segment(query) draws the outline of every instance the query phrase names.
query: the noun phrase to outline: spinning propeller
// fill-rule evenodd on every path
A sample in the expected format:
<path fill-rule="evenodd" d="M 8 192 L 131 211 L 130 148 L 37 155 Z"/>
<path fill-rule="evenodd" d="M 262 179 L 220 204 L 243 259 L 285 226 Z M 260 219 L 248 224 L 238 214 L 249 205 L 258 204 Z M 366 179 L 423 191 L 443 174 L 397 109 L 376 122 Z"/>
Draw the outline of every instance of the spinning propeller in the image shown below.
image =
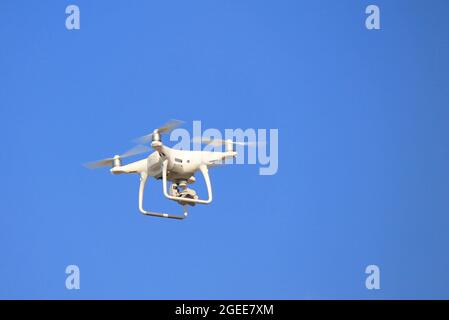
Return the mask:
<path fill-rule="evenodd" d="M 140 137 L 134 140 L 134 142 L 141 144 L 145 144 L 151 142 L 155 134 L 169 133 L 170 132 L 177 127 L 184 123 L 183 121 L 173 119 L 168 122 L 162 126 L 156 129 L 151 133 Z"/>
<path fill-rule="evenodd" d="M 134 140 L 139 144 L 131 149 L 120 155 L 84 164 L 87 168 L 93 169 L 118 163 L 120 166 L 120 159 L 129 157 L 149 151 L 150 147 L 142 145 L 152 141 L 154 135 L 158 135 L 164 133 L 168 133 L 183 123 L 182 121 L 173 119 L 168 122 L 162 126 L 154 130 L 153 133 L 143 136 Z"/>
<path fill-rule="evenodd" d="M 254 141 L 246 142 L 235 142 L 231 140 L 214 139 L 208 138 L 196 137 L 191 140 L 195 143 L 199 143 L 206 144 L 214 146 L 217 146 L 230 144 L 244 146 L 256 146 L 259 144 L 265 143 L 260 141 L 258 142 Z"/>
<path fill-rule="evenodd" d="M 115 160 L 121 160 L 119 159 L 130 157 L 139 154 L 144 153 L 150 150 L 150 148 L 146 146 L 142 145 L 137 145 L 124 153 L 121 155 L 117 155 L 113 157 L 91 162 L 84 164 L 87 168 L 93 169 L 105 166 L 111 165 L 113 164 Z"/>

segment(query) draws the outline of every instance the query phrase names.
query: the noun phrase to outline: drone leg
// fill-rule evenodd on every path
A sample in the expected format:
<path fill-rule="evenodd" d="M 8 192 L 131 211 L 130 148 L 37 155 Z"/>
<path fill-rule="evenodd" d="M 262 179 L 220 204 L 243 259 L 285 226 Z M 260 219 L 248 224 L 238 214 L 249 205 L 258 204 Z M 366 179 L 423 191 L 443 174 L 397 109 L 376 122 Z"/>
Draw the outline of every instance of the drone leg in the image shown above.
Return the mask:
<path fill-rule="evenodd" d="M 173 215 L 165 213 L 160 213 L 147 211 L 143 209 L 143 198 L 145 186 L 148 178 L 148 176 L 146 172 L 141 172 L 140 175 L 139 199 L 139 209 L 141 213 L 145 215 L 158 217 L 175 219 L 182 220 L 186 218 L 188 214 L 186 207 L 187 206 L 183 206 L 184 211 L 184 215 L 183 216 Z"/>

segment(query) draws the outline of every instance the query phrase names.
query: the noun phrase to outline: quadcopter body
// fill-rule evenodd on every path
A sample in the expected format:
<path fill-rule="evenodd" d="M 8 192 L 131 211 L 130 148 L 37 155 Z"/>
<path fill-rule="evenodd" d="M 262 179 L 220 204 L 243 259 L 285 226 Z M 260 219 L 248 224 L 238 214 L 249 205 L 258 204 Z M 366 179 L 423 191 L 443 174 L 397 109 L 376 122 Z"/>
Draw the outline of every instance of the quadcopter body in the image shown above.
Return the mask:
<path fill-rule="evenodd" d="M 225 145 L 225 151 L 221 152 L 209 151 L 201 151 L 179 150 L 168 147 L 162 143 L 161 134 L 169 132 L 181 123 L 174 120 L 155 130 L 150 134 L 137 139 L 139 143 L 146 143 L 151 142 L 151 147 L 154 151 L 146 158 L 126 164 L 122 165 L 122 159 L 134 155 L 148 151 L 151 148 L 140 145 L 130 150 L 122 155 L 117 155 L 113 157 L 87 164 L 86 166 L 90 168 L 96 168 L 108 165 L 111 165 L 110 173 L 115 174 L 139 174 L 140 178 L 139 199 L 139 211 L 145 215 L 176 219 L 183 219 L 187 217 L 187 205 L 193 206 L 197 204 L 208 204 L 212 202 L 212 188 L 209 173 L 209 168 L 223 164 L 225 159 L 236 157 L 237 153 L 234 150 L 234 145 L 238 143 L 228 140 L 203 140 L 203 142 L 210 144 L 221 144 Z M 157 180 L 162 180 L 162 190 L 165 197 L 178 203 L 183 206 L 184 215 L 176 215 L 145 210 L 143 206 L 144 190 L 149 177 L 153 177 Z M 206 199 L 200 199 L 194 190 L 188 187 L 196 181 L 195 174 L 200 171 L 205 181 L 208 195 Z M 170 188 L 166 188 L 169 181 L 171 183 Z"/>

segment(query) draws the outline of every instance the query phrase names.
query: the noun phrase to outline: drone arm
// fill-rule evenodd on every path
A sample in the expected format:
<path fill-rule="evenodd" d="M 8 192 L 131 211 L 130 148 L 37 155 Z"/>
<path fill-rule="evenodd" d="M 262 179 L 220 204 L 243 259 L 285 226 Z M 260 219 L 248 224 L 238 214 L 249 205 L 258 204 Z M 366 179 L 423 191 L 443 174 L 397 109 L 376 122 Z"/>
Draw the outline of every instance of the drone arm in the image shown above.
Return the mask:
<path fill-rule="evenodd" d="M 165 197 L 166 197 L 172 200 L 179 201 L 195 203 L 204 204 L 208 204 L 212 202 L 212 191 L 210 179 L 207 166 L 205 165 L 200 166 L 200 170 L 204 177 L 208 193 L 208 199 L 206 200 L 177 197 L 169 195 L 167 191 L 167 172 L 168 160 L 164 160 L 162 164 L 163 191 Z"/>
<path fill-rule="evenodd" d="M 184 216 L 173 215 L 169 214 L 163 213 L 150 212 L 143 209 L 143 199 L 145 186 L 148 178 L 148 174 L 145 172 L 141 172 L 140 175 L 139 199 L 139 209 L 142 214 L 150 216 L 160 217 L 165 218 L 169 218 L 181 220 L 186 218 L 188 213 L 187 212 L 185 205 L 184 207 Z"/>

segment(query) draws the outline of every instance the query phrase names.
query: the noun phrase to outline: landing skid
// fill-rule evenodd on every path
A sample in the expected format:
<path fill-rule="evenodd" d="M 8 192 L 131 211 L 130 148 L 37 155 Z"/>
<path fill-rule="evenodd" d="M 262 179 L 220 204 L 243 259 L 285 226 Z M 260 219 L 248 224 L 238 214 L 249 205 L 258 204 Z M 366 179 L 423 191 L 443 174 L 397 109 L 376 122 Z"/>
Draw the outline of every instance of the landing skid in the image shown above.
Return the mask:
<path fill-rule="evenodd" d="M 195 198 L 195 199 L 169 195 L 167 191 L 167 169 L 168 161 L 164 160 L 162 163 L 162 183 L 163 193 L 166 198 L 173 200 L 183 205 L 184 215 L 175 215 L 164 213 L 159 213 L 155 212 L 147 211 L 143 209 L 143 203 L 144 189 L 149 175 L 145 172 L 140 173 L 139 203 L 139 209 L 141 213 L 145 215 L 165 218 L 169 218 L 181 220 L 187 217 L 188 213 L 186 208 L 188 204 L 208 204 L 212 202 L 212 190 L 209 176 L 207 167 L 204 165 L 199 168 L 204 178 L 206 185 L 208 193 L 208 199 L 204 200 Z"/>
<path fill-rule="evenodd" d="M 144 215 L 157 217 L 174 219 L 181 220 L 187 218 L 188 214 L 187 209 L 185 204 L 183 207 L 184 214 L 183 216 L 164 213 L 153 212 L 151 211 L 147 211 L 143 209 L 143 197 L 145 185 L 149 176 L 145 173 L 141 173 L 140 176 L 139 200 L 139 211 Z"/>

